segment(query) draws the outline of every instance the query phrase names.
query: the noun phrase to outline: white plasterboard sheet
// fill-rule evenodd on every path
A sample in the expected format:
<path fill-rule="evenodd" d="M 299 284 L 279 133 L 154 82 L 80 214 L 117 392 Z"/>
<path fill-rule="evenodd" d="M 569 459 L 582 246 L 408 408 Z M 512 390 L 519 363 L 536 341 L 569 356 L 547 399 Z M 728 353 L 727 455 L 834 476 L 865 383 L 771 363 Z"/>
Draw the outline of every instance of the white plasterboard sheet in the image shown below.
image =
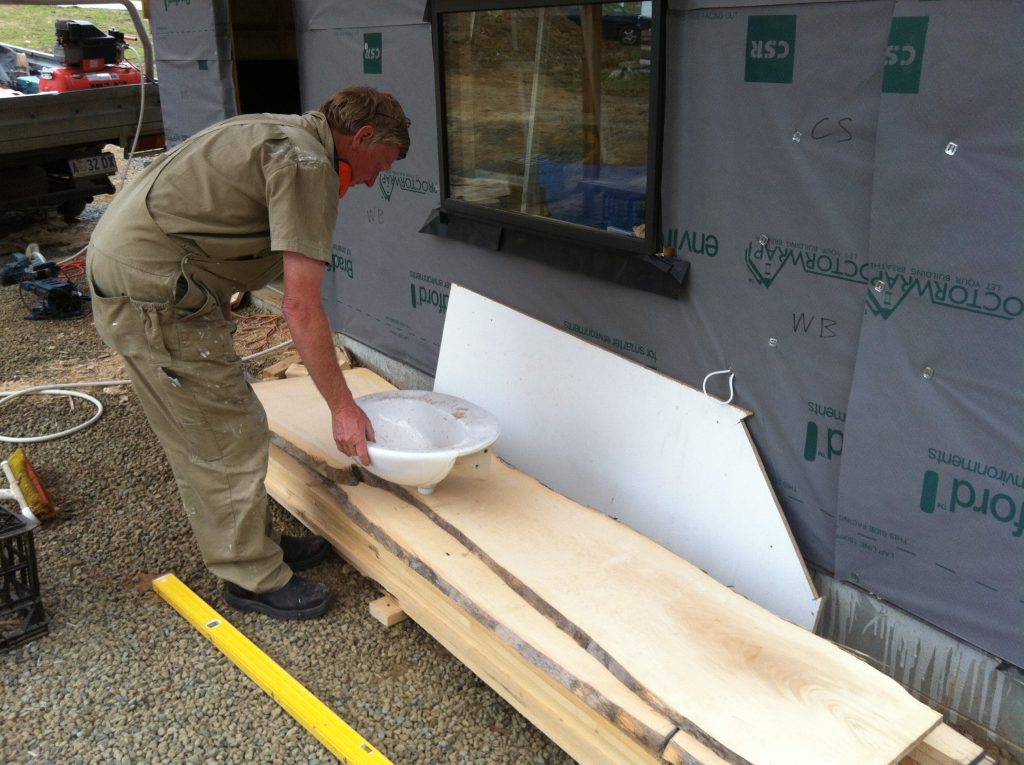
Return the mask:
<path fill-rule="evenodd" d="M 820 601 L 744 425 L 747 412 L 458 286 L 452 286 L 433 389 L 468 399 L 495 414 L 503 429 L 494 451 L 509 463 L 567 497 L 615 517 L 708 572 L 712 577 L 782 617 L 811 630 L 816 620 Z"/>

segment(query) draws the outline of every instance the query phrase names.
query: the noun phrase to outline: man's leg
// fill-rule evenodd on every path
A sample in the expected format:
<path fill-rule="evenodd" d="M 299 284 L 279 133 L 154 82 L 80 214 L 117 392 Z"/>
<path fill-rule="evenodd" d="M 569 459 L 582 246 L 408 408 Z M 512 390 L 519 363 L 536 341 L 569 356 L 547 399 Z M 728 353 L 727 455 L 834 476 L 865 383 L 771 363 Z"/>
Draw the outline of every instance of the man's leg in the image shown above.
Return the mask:
<path fill-rule="evenodd" d="M 166 453 L 175 476 L 186 513 L 207 566 L 217 576 L 253 592 L 277 590 L 288 582 L 293 573 L 283 561 L 281 547 L 268 535 L 269 515 L 264 484 L 270 441 L 264 413 L 237 363 L 228 360 L 215 350 L 224 343 L 211 337 L 211 327 L 202 328 L 188 327 L 181 333 L 183 342 L 191 336 L 197 351 L 178 354 L 163 365 L 126 357 L 126 365 L 146 414 Z M 201 358 L 204 348 L 211 358 Z"/>
<path fill-rule="evenodd" d="M 325 586 L 293 576 L 278 543 L 268 535 L 270 520 L 264 486 L 269 440 L 265 414 L 246 380 L 230 336 L 231 323 L 206 306 L 184 319 L 185 312 L 166 303 L 133 300 L 125 296 L 126 286 L 106 292 L 96 286 L 93 257 L 88 268 L 95 324 L 103 340 L 122 355 L 140 401 L 172 467 L 187 514 L 205 561 L 212 572 L 226 580 L 225 597 L 235 607 L 258 610 L 283 618 L 300 618 L 322 614 L 331 599 Z"/>

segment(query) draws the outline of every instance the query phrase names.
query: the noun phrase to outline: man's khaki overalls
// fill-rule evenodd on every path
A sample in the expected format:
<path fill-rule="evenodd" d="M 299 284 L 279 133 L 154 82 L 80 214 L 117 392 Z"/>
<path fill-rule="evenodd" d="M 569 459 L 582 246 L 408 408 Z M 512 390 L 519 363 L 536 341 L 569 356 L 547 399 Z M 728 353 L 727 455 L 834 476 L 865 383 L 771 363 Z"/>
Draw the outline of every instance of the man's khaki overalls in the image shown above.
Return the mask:
<path fill-rule="evenodd" d="M 337 175 L 333 167 L 333 140 L 322 114 L 312 113 L 301 116 L 247 116 L 205 130 L 150 166 L 121 191 L 96 228 L 88 249 L 87 268 L 95 325 L 103 341 L 123 355 L 130 379 L 173 469 L 181 497 L 207 567 L 216 575 L 251 591 L 264 592 L 284 587 L 292 575 L 272 534 L 264 482 L 268 461 L 269 435 L 265 413 L 247 381 L 232 342 L 233 324 L 221 311 L 234 293 L 262 287 L 281 274 L 285 249 L 328 262 L 337 211 Z"/>

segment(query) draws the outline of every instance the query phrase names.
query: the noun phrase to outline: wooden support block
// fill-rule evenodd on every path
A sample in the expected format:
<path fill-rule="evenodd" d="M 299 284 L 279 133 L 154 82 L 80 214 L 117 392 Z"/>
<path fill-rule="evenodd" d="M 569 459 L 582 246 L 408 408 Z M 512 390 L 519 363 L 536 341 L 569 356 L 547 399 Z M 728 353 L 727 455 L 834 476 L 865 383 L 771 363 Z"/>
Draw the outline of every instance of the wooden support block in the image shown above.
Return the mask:
<path fill-rule="evenodd" d="M 352 366 L 351 358 L 346 348 L 341 347 L 336 347 L 336 354 L 340 369 L 345 370 L 351 369 Z"/>
<path fill-rule="evenodd" d="M 294 351 L 290 351 L 280 360 L 264 368 L 262 374 L 263 380 L 279 379 L 283 377 L 288 367 L 295 363 L 300 361 L 300 357 L 298 353 Z"/>
<path fill-rule="evenodd" d="M 296 360 L 287 367 L 282 374 L 276 376 L 288 379 L 296 377 L 308 376 L 308 371 L 306 367 L 300 360 Z M 351 360 L 346 349 L 342 348 L 336 348 L 336 357 L 341 370 L 346 370 L 351 369 Z"/>
<path fill-rule="evenodd" d="M 284 378 L 289 379 L 296 377 L 308 376 L 308 371 L 304 364 L 297 362 L 290 365 L 284 372 Z"/>
<path fill-rule="evenodd" d="M 929 733 L 907 757 L 902 761 L 901 765 L 995 765 L 994 761 L 987 757 L 982 748 L 949 726 L 942 724 Z"/>
<path fill-rule="evenodd" d="M 385 595 L 373 601 L 369 605 L 369 609 L 372 616 L 386 627 L 390 627 L 407 619 L 408 615 L 403 611 L 397 599 L 392 594 L 385 594 Z"/>

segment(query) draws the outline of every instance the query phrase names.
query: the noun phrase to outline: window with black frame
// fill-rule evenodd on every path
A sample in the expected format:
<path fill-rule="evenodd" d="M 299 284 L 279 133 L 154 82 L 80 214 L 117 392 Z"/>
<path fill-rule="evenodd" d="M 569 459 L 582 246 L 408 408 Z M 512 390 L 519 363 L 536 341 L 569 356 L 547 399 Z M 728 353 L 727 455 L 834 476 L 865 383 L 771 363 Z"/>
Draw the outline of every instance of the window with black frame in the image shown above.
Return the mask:
<path fill-rule="evenodd" d="M 553 5 L 521 0 L 517 3 L 434 0 L 432 4 L 437 65 L 443 188 L 442 215 L 463 234 L 448 234 L 510 251 L 652 291 L 676 295 L 685 270 L 660 262 L 657 255 L 657 197 L 661 118 L 658 28 L 652 2 L 589 3 Z"/>

